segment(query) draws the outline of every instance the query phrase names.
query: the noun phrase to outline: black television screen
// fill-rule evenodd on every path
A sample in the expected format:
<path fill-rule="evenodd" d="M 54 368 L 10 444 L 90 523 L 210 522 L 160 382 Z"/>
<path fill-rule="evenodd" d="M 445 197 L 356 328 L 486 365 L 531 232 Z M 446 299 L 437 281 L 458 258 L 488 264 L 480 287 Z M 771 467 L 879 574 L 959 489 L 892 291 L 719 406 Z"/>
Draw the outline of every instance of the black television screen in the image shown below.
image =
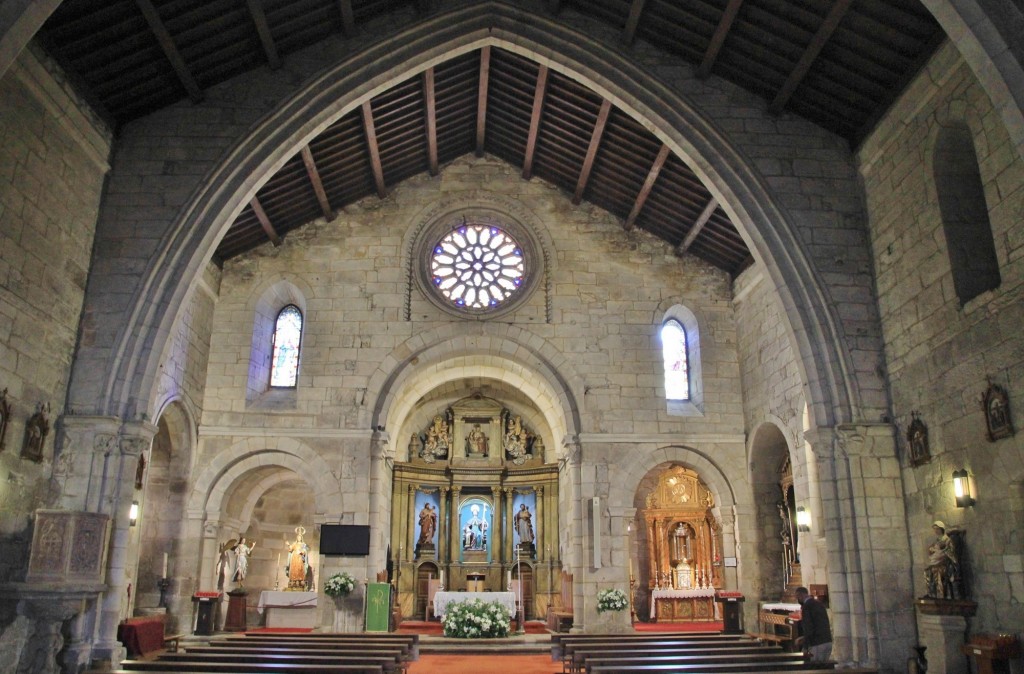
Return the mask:
<path fill-rule="evenodd" d="M 320 544 L 319 553 L 323 555 L 338 555 L 365 556 L 369 554 L 370 534 L 370 526 L 364 525 L 322 524 L 320 534 Z"/>

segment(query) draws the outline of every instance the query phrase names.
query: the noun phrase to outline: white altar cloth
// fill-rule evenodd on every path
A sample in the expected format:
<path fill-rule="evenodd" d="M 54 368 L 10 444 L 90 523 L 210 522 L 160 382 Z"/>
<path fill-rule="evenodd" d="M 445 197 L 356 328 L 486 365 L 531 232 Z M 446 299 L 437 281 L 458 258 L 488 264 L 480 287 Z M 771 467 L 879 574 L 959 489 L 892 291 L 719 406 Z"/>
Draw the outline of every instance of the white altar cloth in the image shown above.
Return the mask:
<path fill-rule="evenodd" d="M 801 610 L 801 605 L 798 603 L 783 603 L 777 602 L 775 603 L 765 603 L 761 605 L 761 609 L 771 611 L 780 611 L 797 612 Z"/>
<path fill-rule="evenodd" d="M 466 602 L 479 599 L 485 602 L 498 602 L 509 611 L 511 616 L 516 614 L 515 592 L 466 592 L 438 591 L 434 597 L 434 607 L 433 614 L 440 617 L 445 616 L 447 605 L 452 604 Z"/>
<path fill-rule="evenodd" d="M 714 597 L 716 592 L 715 588 L 711 587 L 709 588 L 677 589 L 656 589 L 652 591 L 650 606 L 650 616 L 652 620 L 656 618 L 656 607 L 657 599 L 662 598 L 691 598 Z M 715 609 L 717 616 L 717 606 Z"/>
<path fill-rule="evenodd" d="M 316 626 L 317 613 L 316 609 L 318 596 L 316 592 L 278 591 L 265 590 L 261 592 L 257 607 L 257 611 L 262 614 L 266 608 L 266 626 L 281 628 L 312 628 Z"/>

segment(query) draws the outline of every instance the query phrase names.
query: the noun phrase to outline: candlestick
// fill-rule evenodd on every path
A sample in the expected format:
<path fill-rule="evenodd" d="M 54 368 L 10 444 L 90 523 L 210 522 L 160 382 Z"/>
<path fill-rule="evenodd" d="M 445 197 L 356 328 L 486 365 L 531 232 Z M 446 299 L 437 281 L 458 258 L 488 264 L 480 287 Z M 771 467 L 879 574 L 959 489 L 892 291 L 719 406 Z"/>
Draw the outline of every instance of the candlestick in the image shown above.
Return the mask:
<path fill-rule="evenodd" d="M 168 553 L 163 553 L 162 573 L 161 578 L 168 578 Z"/>
<path fill-rule="evenodd" d="M 444 571 L 442 568 L 439 573 L 439 577 L 440 585 L 443 589 L 444 585 Z"/>

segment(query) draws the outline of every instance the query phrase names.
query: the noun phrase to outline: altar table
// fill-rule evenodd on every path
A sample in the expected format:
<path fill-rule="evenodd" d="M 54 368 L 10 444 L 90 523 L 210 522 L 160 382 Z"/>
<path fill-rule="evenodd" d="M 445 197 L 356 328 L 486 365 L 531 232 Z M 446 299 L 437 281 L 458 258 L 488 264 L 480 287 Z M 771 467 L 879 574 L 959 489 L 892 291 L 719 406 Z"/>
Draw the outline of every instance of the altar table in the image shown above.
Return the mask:
<path fill-rule="evenodd" d="M 434 597 L 434 616 L 443 617 L 449 604 L 467 602 L 477 599 L 487 602 L 497 602 L 507 609 L 510 615 L 515 616 L 516 612 L 516 596 L 514 592 L 471 592 L 437 591 Z"/>
<path fill-rule="evenodd" d="M 716 620 L 714 599 L 716 590 L 712 588 L 696 588 L 687 590 L 665 589 L 656 589 L 652 591 L 650 606 L 650 619 L 661 622 L 708 622 Z"/>
<path fill-rule="evenodd" d="M 265 590 L 261 592 L 257 607 L 257 611 L 262 614 L 265 608 L 267 612 L 266 626 L 280 628 L 291 627 L 316 628 L 317 606 L 317 592 L 287 591 L 275 591 Z"/>

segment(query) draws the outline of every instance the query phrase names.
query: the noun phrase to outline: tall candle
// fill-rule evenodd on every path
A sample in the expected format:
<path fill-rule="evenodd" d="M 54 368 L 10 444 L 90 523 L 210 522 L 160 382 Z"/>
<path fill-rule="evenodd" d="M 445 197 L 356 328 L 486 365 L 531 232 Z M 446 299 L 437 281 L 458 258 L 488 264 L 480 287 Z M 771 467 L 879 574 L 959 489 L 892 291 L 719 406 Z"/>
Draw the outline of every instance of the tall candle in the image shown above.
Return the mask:
<path fill-rule="evenodd" d="M 275 568 L 275 579 L 281 572 L 281 554 L 279 551 L 277 558 L 277 565 Z"/>
<path fill-rule="evenodd" d="M 163 553 L 162 573 L 161 578 L 168 578 L 168 553 Z"/>
<path fill-rule="evenodd" d="M 439 578 L 440 584 L 443 588 L 444 584 L 444 570 L 442 569 L 439 574 Z"/>
<path fill-rule="evenodd" d="M 507 573 L 507 585 L 510 590 L 511 590 L 512 586 L 512 572 L 510 568 Z"/>

